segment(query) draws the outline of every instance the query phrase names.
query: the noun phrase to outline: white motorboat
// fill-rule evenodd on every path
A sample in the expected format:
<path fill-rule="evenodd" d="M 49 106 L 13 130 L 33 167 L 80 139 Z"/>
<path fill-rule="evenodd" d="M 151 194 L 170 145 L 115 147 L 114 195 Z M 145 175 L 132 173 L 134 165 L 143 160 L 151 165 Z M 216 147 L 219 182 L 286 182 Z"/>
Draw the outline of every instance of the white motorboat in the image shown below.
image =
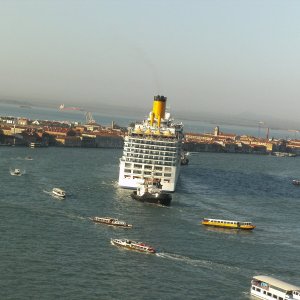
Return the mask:
<path fill-rule="evenodd" d="M 15 169 L 11 171 L 11 175 L 16 176 L 21 176 L 22 174 L 21 170 L 16 168 L 17 169 Z"/>
<path fill-rule="evenodd" d="M 63 189 L 57 188 L 53 188 L 52 193 L 53 195 L 61 198 L 65 198 L 66 197 L 66 193 Z"/>
<path fill-rule="evenodd" d="M 295 185 L 300 185 L 300 180 L 296 179 L 294 179 L 293 181 L 292 179 L 292 184 Z"/>

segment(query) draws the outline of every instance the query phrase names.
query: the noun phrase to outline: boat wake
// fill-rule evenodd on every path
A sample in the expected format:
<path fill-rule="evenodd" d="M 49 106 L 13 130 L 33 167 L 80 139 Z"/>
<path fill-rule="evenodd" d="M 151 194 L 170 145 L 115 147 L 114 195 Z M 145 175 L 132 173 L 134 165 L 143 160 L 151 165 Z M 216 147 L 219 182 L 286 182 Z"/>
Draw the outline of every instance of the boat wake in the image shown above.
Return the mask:
<path fill-rule="evenodd" d="M 44 190 L 42 191 L 47 194 L 52 196 L 54 198 L 59 200 L 63 200 L 65 199 L 52 193 L 52 191 L 48 191 Z"/>
<path fill-rule="evenodd" d="M 167 259 L 180 262 L 196 267 L 207 268 L 205 269 L 215 270 L 216 268 L 221 269 L 236 271 L 240 269 L 237 267 L 232 266 L 219 263 L 211 261 L 203 260 L 199 259 L 195 259 L 185 256 L 182 255 L 163 252 L 159 252 L 155 254 L 157 255 L 156 256 Z"/>
<path fill-rule="evenodd" d="M 113 181 L 110 183 L 114 188 L 118 189 L 122 189 L 119 187 L 119 185 L 118 181 Z"/>
<path fill-rule="evenodd" d="M 75 219 L 84 220 L 89 220 L 89 219 L 88 217 L 84 217 L 76 214 L 66 214 L 66 217 L 70 219 L 74 219 L 77 220 Z"/>
<path fill-rule="evenodd" d="M 114 186 L 115 186 L 115 182 L 113 181 L 106 181 L 102 180 L 101 183 L 101 185 Z"/>

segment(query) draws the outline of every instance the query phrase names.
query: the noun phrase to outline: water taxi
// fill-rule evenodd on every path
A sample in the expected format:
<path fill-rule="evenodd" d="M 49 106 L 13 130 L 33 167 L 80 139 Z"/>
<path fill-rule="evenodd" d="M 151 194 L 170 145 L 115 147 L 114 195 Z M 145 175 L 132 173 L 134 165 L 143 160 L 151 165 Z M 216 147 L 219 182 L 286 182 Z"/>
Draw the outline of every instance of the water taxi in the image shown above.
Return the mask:
<path fill-rule="evenodd" d="M 217 227 L 224 228 L 232 229 L 236 229 L 251 230 L 255 228 L 257 226 L 255 226 L 250 222 L 243 222 L 239 221 L 227 220 L 214 219 L 204 218 L 201 223 L 202 223 L 202 225 Z"/>
<path fill-rule="evenodd" d="M 300 300 L 300 287 L 285 282 L 274 278 L 269 276 L 260 275 L 252 277 L 250 294 L 260 299 L 271 300 L 277 299 L 278 300 Z"/>
<path fill-rule="evenodd" d="M 152 247 L 142 242 L 137 242 L 132 240 L 126 239 L 111 239 L 111 244 L 116 246 L 125 248 L 131 250 L 152 254 L 156 253 L 156 250 Z"/>
<path fill-rule="evenodd" d="M 52 193 L 53 195 L 57 197 L 64 198 L 66 197 L 66 192 L 63 190 L 59 188 L 53 188 Z"/>
<path fill-rule="evenodd" d="M 96 217 L 88 218 L 91 220 L 95 222 L 95 223 L 99 223 L 106 224 L 106 225 L 119 227 L 132 228 L 132 225 L 127 223 L 127 222 L 121 220 L 115 219 L 117 218 L 105 217 L 100 217 L 94 216 Z"/>

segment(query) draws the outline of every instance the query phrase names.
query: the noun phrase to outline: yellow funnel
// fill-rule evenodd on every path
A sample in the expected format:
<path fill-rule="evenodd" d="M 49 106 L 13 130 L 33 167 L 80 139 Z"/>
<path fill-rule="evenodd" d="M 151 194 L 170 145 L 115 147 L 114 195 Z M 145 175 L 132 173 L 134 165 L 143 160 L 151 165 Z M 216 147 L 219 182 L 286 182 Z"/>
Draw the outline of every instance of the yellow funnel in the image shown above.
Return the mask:
<path fill-rule="evenodd" d="M 163 96 L 157 95 L 158 96 L 154 96 L 153 108 L 152 112 L 157 121 L 158 127 L 160 127 L 161 118 L 164 118 L 165 116 L 166 102 L 167 98 Z"/>

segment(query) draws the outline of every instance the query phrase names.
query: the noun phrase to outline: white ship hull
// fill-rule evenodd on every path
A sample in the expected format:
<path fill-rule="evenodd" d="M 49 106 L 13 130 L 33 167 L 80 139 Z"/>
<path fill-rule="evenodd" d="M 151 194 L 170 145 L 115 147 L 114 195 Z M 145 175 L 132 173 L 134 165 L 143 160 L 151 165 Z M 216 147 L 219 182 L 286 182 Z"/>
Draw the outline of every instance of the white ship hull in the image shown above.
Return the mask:
<path fill-rule="evenodd" d="M 139 178 L 132 178 L 125 174 L 124 169 L 125 171 L 125 162 L 121 160 L 120 164 L 119 185 L 121 188 L 132 189 L 137 189 L 138 185 L 146 178 L 152 178 L 149 176 L 145 177 L 144 175 Z M 166 182 L 163 177 L 159 178 L 160 179 L 161 179 L 162 190 L 165 191 L 170 192 L 174 192 L 175 190 L 179 175 L 180 171 L 180 163 L 177 167 L 173 167 L 173 172 L 171 173 L 174 177 L 166 179 L 170 181 L 171 182 Z"/>
<path fill-rule="evenodd" d="M 155 96 L 153 111 L 149 113 L 149 118 L 140 123 L 136 123 L 134 127 L 130 127 L 127 136 L 125 137 L 123 154 L 120 160 L 119 186 L 123 188 L 134 189 L 146 179 L 150 178 L 160 183 L 163 191 L 170 192 L 175 191 L 180 171 L 182 149 L 183 129 L 183 124 L 175 124 L 169 113 L 164 112 L 166 98 L 162 96 Z"/>

